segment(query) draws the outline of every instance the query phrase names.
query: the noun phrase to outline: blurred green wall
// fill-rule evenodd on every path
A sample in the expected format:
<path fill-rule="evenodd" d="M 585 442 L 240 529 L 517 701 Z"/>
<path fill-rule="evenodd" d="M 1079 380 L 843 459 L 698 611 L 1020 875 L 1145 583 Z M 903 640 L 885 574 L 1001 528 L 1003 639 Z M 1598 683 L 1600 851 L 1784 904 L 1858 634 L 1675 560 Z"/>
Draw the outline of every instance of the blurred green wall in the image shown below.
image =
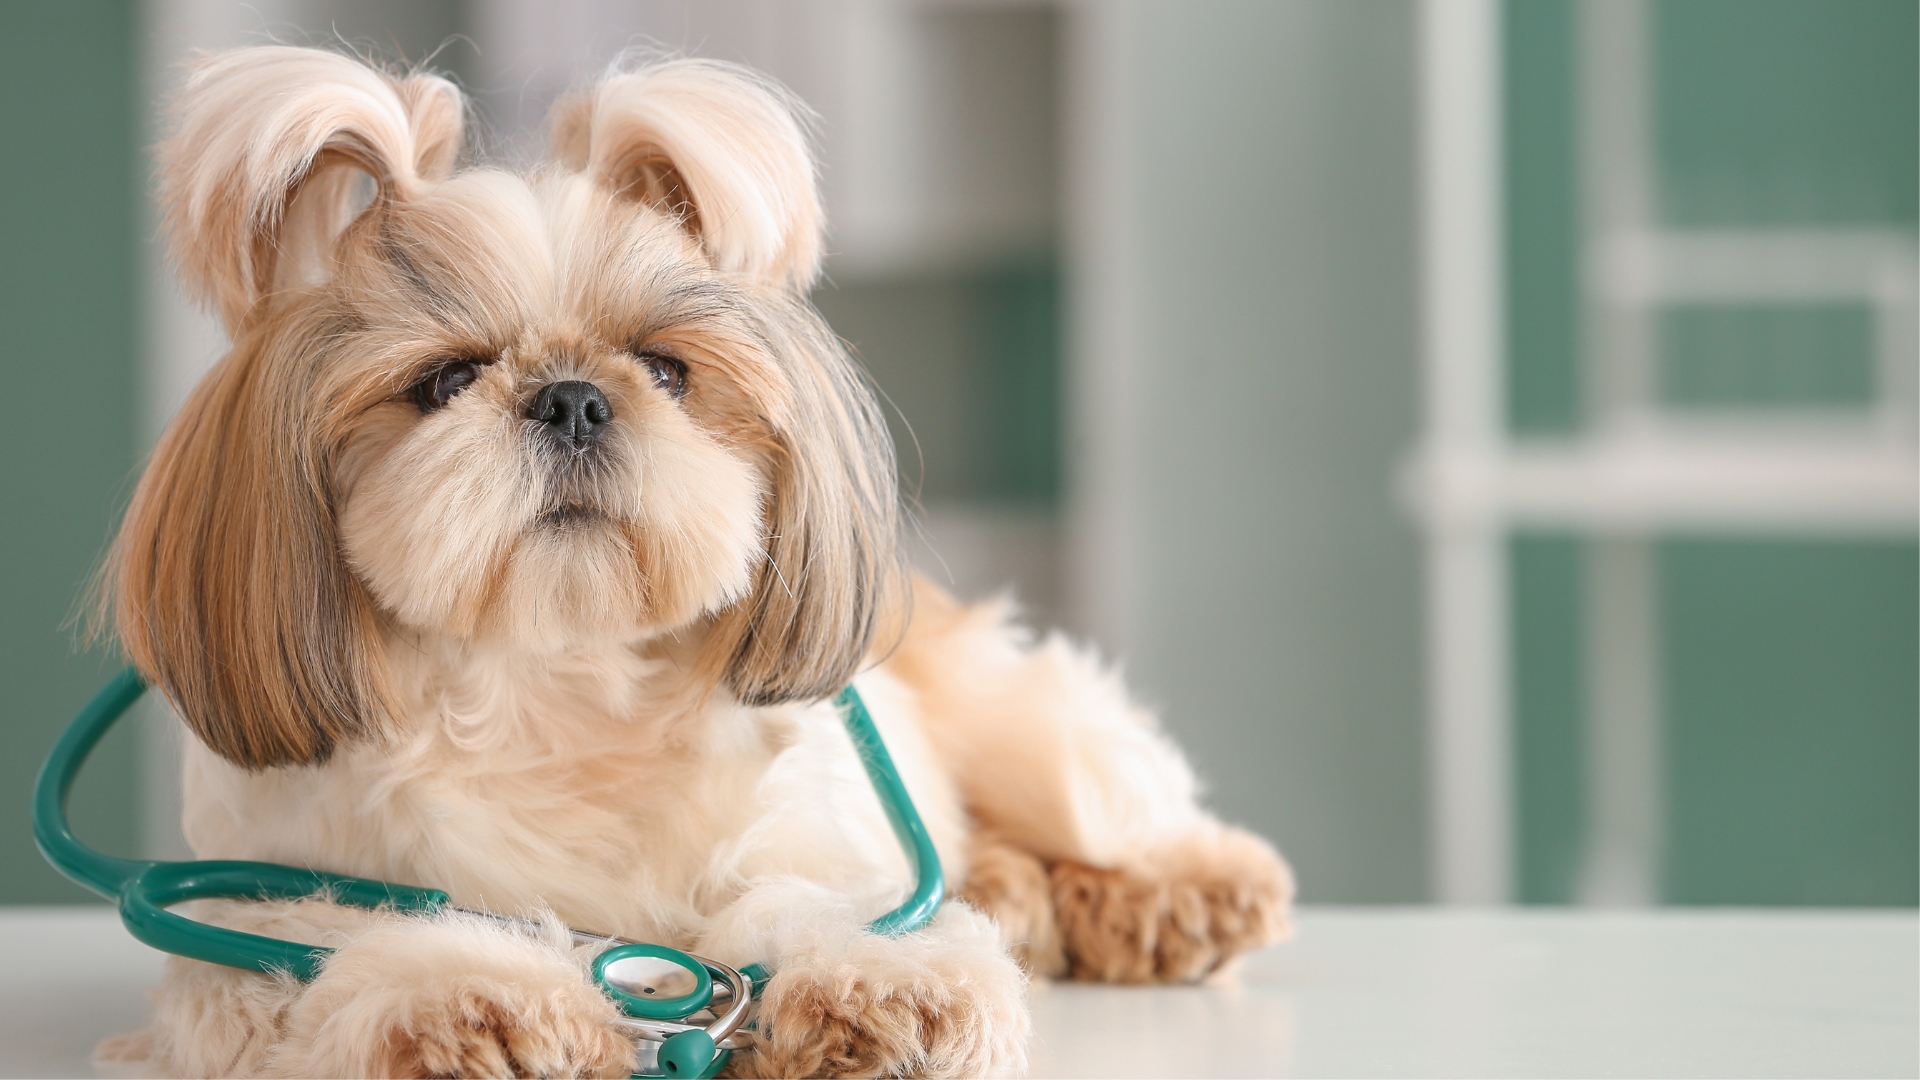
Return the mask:
<path fill-rule="evenodd" d="M 29 832 L 28 795 L 33 775 L 59 730 L 113 668 L 103 650 L 79 651 L 69 622 L 129 488 L 139 432 L 135 237 L 138 176 L 134 5 L 116 0 L 41 0 L 0 5 L 0 144 L 0 335 L 0 381 L 11 404 L 0 431 L 0 683 L 6 721 L 0 725 L 0 903 L 72 902 L 87 895 L 57 876 L 35 853 Z M 104 743 L 76 791 L 75 825 L 83 837 L 107 849 L 132 854 L 138 841 L 135 739 L 123 730 Z"/>
<path fill-rule="evenodd" d="M 1688 904 L 1915 905 L 1920 899 L 1920 675 L 1920 555 L 1912 543 L 1693 539 L 1668 541 L 1659 552 L 1667 725 L 1668 825 L 1662 898 Z"/>
<path fill-rule="evenodd" d="M 1677 537 L 1659 541 L 1656 556 L 1667 816 L 1661 899 L 1692 904 L 1920 904 L 1920 553 L 1912 540 Z M 1656 185 L 1660 224 L 1677 227 L 1873 227 L 1911 230 L 1920 211 L 1920 7 L 1909 0 L 1657 0 L 1651 5 Z M 1521 435 L 1573 434 L 1583 421 L 1580 346 L 1577 5 L 1571 0 L 1511 0 L 1504 6 L 1510 426 Z M 1530 534 L 1512 544 L 1520 896 L 1528 902 L 1563 903 L 1575 898 L 1582 854 L 1583 540 Z M 1657 372 L 1660 403 L 1674 410 L 1866 406 L 1878 391 L 1866 305 L 1673 305 L 1658 320 Z"/>

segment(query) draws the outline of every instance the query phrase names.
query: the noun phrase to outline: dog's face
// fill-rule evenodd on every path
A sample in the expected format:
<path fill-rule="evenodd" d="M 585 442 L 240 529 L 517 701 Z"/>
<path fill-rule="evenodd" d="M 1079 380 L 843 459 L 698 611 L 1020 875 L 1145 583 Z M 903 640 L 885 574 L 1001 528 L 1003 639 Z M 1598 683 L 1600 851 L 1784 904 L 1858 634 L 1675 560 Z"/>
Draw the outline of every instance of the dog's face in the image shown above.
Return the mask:
<path fill-rule="evenodd" d="M 305 352 L 339 401 L 339 451 L 331 484 L 347 562 L 378 604 L 402 625 L 544 649 L 649 636 L 724 609 L 748 593 L 762 550 L 764 508 L 773 483 L 775 427 L 793 408 L 770 324 L 791 314 L 715 274 L 678 223 L 579 174 L 554 175 L 528 186 L 515 177 L 485 174 L 453 179 L 381 224 L 382 234 L 351 245 L 340 273 L 312 309 L 279 333 L 276 347 Z M 328 346 L 311 349 L 311 330 L 320 330 Z"/>
<path fill-rule="evenodd" d="M 457 90 L 430 75 L 398 79 L 329 53 L 269 47 L 221 55 L 200 65 L 179 101 L 177 132 L 161 151 L 162 201 L 182 276 L 221 310 L 236 346 L 195 394 L 158 448 L 116 543 L 116 602 L 122 643 L 212 748 L 249 767 L 317 761 L 342 741 L 376 734 L 393 707 L 384 677 L 387 643 L 424 631 L 483 646 L 548 651 L 674 636 L 698 641 L 694 673 L 752 703 L 818 697 L 839 688 L 863 656 L 899 585 L 891 453 L 871 395 L 803 296 L 817 269 L 821 224 L 806 145 L 783 97 L 735 70 L 688 61 L 615 76 L 557 110 L 554 162 L 525 176 L 482 170 L 453 174 L 461 111 Z"/>

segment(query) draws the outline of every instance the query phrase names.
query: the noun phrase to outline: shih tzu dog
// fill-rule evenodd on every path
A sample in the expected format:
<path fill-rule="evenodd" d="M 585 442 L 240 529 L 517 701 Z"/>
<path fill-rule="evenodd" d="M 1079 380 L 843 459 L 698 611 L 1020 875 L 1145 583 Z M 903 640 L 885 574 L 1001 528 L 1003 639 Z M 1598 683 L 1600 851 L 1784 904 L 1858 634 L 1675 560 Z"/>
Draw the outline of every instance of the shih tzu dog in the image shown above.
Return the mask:
<path fill-rule="evenodd" d="M 258 46 L 202 59 L 180 93 L 159 164 L 165 228 L 184 285 L 219 312 L 233 344 L 163 436 L 126 515 L 110 564 L 112 616 L 125 651 L 189 725 L 185 831 L 199 857 L 264 860 L 447 889 L 460 906 L 539 917 L 772 969 L 737 1075 L 989 1075 L 1024 1069 L 1029 974 L 1130 982 L 1192 980 L 1286 934 L 1291 876 L 1270 845 L 1207 814 L 1180 753 L 1090 654 L 1015 627 L 1004 603 L 966 607 L 903 570 L 893 455 L 872 390 L 806 297 L 819 268 L 824 223 L 798 104 L 742 68 L 689 59 L 618 71 L 555 107 L 550 162 L 524 173 L 460 166 L 464 100 L 449 82 L 317 50 Z M 567 939 L 467 919 L 364 911 L 313 901 L 205 904 L 203 919 L 338 949 L 311 983 L 172 959 L 150 1029 L 112 1041 L 102 1054 L 184 1076 L 626 1075 L 636 1050 Z M 907 893 L 911 875 L 830 702 L 852 680 L 870 705 L 957 889 L 926 930 L 885 938 L 864 927 Z"/>

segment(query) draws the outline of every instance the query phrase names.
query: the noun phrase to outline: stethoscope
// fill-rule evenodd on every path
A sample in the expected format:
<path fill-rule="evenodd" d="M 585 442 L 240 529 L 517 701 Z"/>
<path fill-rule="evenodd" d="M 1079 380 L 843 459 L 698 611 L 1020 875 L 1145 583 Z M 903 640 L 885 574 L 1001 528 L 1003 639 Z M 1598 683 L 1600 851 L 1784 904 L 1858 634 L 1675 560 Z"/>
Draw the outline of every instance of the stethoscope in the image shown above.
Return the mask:
<path fill-rule="evenodd" d="M 455 908 L 444 891 L 269 863 L 229 860 L 171 862 L 122 859 L 94 851 L 75 838 L 66 816 L 66 799 L 87 754 L 147 687 L 131 667 L 112 679 L 82 710 L 52 749 L 36 780 L 33 820 L 36 843 L 49 862 L 69 879 L 118 904 L 124 924 L 136 939 L 162 951 L 240 969 L 288 973 L 310 982 L 332 950 L 200 923 L 167 910 L 173 905 L 204 898 L 290 900 L 322 895 L 339 904 L 411 912 L 460 911 L 509 925 L 532 926 L 525 919 Z M 569 928 L 576 945 L 607 945 L 591 964 L 594 981 L 617 1005 L 640 1050 L 638 1076 L 712 1077 L 726 1065 L 757 988 L 771 973 L 757 963 L 740 969 L 675 949 Z M 944 881 L 938 855 L 859 693 L 850 684 L 835 699 L 860 759 L 918 880 L 906 903 L 869 924 L 873 932 L 897 937 L 930 922 L 944 897 Z"/>

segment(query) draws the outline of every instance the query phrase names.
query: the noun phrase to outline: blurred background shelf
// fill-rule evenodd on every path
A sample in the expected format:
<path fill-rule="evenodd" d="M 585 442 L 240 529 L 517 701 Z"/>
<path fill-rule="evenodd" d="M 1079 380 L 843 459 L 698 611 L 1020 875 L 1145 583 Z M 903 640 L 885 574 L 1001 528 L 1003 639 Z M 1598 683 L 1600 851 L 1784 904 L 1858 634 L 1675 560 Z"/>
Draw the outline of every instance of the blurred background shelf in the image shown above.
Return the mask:
<path fill-rule="evenodd" d="M 1776 433 L 1621 433 L 1578 440 L 1531 438 L 1510 440 L 1499 454 L 1440 453 L 1418 461 L 1404 479 L 1409 499 L 1437 530 L 1492 520 L 1511 528 L 1630 532 L 1909 537 L 1920 520 L 1920 460 L 1907 448 L 1877 440 L 1796 431 Z"/>

